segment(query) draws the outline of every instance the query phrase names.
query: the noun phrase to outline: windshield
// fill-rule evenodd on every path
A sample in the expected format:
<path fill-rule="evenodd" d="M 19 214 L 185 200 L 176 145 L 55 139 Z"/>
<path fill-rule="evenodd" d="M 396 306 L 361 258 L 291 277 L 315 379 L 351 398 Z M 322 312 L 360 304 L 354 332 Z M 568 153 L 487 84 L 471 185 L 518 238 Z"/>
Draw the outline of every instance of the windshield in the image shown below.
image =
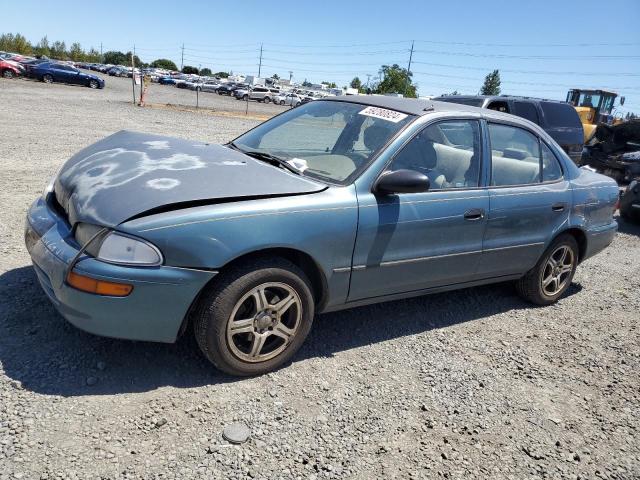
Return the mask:
<path fill-rule="evenodd" d="M 270 154 L 288 162 L 293 165 L 301 172 L 312 177 L 339 183 L 347 183 L 361 172 L 377 152 L 398 132 L 415 117 L 410 115 L 381 108 L 351 103 L 335 101 L 315 101 L 292 109 L 264 123 L 236 139 L 233 144 L 241 150 L 251 150 Z"/>
<path fill-rule="evenodd" d="M 600 103 L 601 96 L 599 94 L 591 93 L 581 93 L 579 99 L 577 107 L 578 106 L 593 108 L 598 107 Z"/>

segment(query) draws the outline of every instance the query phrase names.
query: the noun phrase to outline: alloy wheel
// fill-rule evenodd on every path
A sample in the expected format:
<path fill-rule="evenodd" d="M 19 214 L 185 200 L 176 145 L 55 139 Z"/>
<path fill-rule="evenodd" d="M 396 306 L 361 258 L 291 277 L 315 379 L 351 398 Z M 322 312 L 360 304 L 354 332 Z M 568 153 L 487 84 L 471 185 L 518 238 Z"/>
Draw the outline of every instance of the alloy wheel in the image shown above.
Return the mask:
<path fill-rule="evenodd" d="M 561 245 L 550 255 L 544 268 L 541 277 L 541 282 L 542 290 L 546 296 L 552 297 L 556 295 L 565 288 L 571 277 L 571 273 L 574 267 L 574 263 L 575 259 L 573 251 L 568 245 Z"/>
<path fill-rule="evenodd" d="M 269 282 L 254 287 L 237 302 L 227 322 L 226 332 L 227 342 L 232 353 L 241 360 L 252 363 L 263 362 L 273 358 L 282 353 L 293 340 L 301 323 L 302 315 L 302 302 L 297 292 L 287 284 L 278 282 Z"/>

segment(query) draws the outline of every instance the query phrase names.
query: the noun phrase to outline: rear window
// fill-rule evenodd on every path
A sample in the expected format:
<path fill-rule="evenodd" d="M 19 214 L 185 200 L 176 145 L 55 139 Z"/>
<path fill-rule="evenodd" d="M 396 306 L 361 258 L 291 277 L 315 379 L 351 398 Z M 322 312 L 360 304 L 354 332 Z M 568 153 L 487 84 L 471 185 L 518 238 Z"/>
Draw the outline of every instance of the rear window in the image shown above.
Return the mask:
<path fill-rule="evenodd" d="M 526 119 L 534 123 L 539 124 L 538 113 L 535 105 L 531 102 L 515 101 L 514 104 L 514 114 L 521 117 Z"/>
<path fill-rule="evenodd" d="M 567 103 L 551 102 L 541 102 L 541 107 L 547 124 L 551 127 L 582 127 L 577 113 L 573 107 Z"/>

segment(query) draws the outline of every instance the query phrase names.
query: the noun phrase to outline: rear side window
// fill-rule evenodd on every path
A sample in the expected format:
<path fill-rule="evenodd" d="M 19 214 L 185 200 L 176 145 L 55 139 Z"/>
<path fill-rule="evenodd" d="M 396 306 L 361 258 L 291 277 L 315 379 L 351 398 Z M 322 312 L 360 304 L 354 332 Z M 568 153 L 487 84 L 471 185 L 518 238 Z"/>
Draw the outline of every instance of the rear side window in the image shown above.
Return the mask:
<path fill-rule="evenodd" d="M 521 128 L 505 125 L 489 123 L 488 127 L 490 136 L 492 155 L 492 164 L 491 185 L 498 186 L 526 185 L 540 182 L 540 153 L 538 137 Z"/>
<path fill-rule="evenodd" d="M 541 106 L 547 125 L 551 127 L 582 127 L 577 113 L 573 107 L 567 103 L 553 102 L 541 102 Z"/>
<path fill-rule="evenodd" d="M 536 107 L 532 102 L 514 101 L 514 110 L 513 114 L 519 116 L 537 124 L 539 124 L 538 112 Z"/>
<path fill-rule="evenodd" d="M 562 170 L 560 166 L 559 162 L 557 158 L 551 149 L 543 142 L 541 142 L 542 164 L 543 171 L 542 172 L 542 178 L 544 182 L 559 180 L 562 176 Z"/>

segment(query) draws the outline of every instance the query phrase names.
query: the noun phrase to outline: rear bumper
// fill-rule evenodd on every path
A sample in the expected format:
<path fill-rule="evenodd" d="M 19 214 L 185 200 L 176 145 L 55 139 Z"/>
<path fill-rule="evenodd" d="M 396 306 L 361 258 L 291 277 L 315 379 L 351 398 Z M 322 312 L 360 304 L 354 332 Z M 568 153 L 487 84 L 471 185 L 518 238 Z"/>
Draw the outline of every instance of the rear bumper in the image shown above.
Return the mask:
<path fill-rule="evenodd" d="M 29 210 L 25 227 L 25 241 L 39 281 L 46 294 L 63 317 L 78 328 L 97 335 L 126 339 L 165 342 L 174 342 L 191 304 L 205 284 L 217 274 L 212 271 L 203 271 L 166 266 L 154 267 L 127 267 L 108 264 L 87 256 L 81 256 L 73 271 L 98 279 L 131 284 L 135 288 L 127 297 L 102 296 L 84 292 L 71 287 L 64 281 L 68 266 L 79 251 L 66 221 L 57 215 L 42 199 L 37 199 Z"/>
<path fill-rule="evenodd" d="M 584 260 L 598 253 L 611 244 L 618 229 L 618 223 L 613 220 L 611 224 L 592 228 L 586 231 L 587 242 L 587 248 L 583 260 Z"/>

